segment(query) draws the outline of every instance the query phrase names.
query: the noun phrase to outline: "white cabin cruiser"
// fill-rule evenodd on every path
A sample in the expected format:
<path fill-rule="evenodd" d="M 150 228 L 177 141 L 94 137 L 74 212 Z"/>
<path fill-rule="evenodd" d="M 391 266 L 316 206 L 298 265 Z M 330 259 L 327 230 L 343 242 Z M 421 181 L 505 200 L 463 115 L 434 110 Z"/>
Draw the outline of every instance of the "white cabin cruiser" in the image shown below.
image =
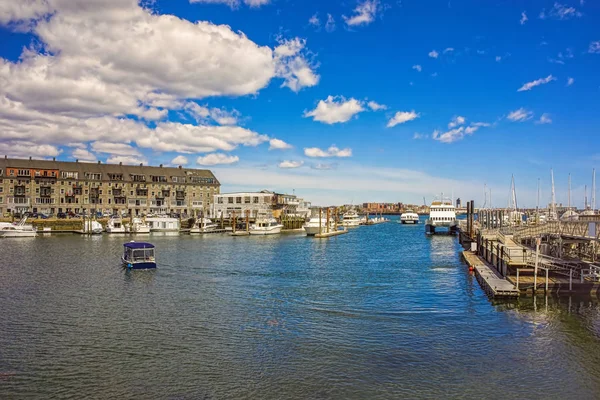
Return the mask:
<path fill-rule="evenodd" d="M 180 228 L 180 221 L 178 218 L 174 218 L 165 216 L 160 216 L 158 217 L 147 217 L 146 220 L 150 227 L 151 232 L 179 232 Z"/>
<path fill-rule="evenodd" d="M 355 227 L 359 226 L 361 221 L 359 216 L 357 212 L 353 210 L 351 210 L 343 214 L 341 224 L 344 227 Z"/>
<path fill-rule="evenodd" d="M 219 229 L 219 225 L 208 218 L 198 218 L 190 230 L 190 234 L 209 233 Z"/>
<path fill-rule="evenodd" d="M 10 224 L 10 226 L 4 225 L 0 230 L 0 237 L 6 238 L 13 237 L 37 237 L 37 230 L 31 225 L 26 225 L 25 223 L 28 217 L 24 217 L 19 223 L 15 224 Z"/>
<path fill-rule="evenodd" d="M 146 234 L 150 233 L 150 226 L 142 219 L 138 217 L 133 217 L 130 224 L 130 230 L 129 228 L 130 233 L 137 234 Z"/>
<path fill-rule="evenodd" d="M 419 222 L 419 215 L 411 210 L 406 210 L 401 216 L 399 221 L 403 224 L 418 224 Z"/>
<path fill-rule="evenodd" d="M 283 225 L 278 223 L 274 218 L 268 218 L 264 219 L 258 219 L 254 225 L 252 225 L 249 231 L 250 235 L 265 235 L 278 234 L 282 232 Z"/>
<path fill-rule="evenodd" d="M 84 220 L 83 233 L 90 234 L 102 234 L 103 228 L 103 226 L 97 221 L 87 219 L 89 220 Z"/>
<path fill-rule="evenodd" d="M 307 236 L 313 236 L 322 232 L 327 232 L 327 218 L 312 217 L 308 222 L 307 221 L 303 227 L 305 231 Z M 329 232 L 333 231 L 335 228 L 335 224 L 333 220 L 329 220 Z"/>
<path fill-rule="evenodd" d="M 441 197 L 440 199 L 435 199 L 431 204 L 429 217 L 426 222 L 425 226 L 427 235 L 436 233 L 436 229 L 439 228 L 447 229 L 448 233 L 456 233 L 458 229 L 458 225 L 456 218 L 455 208 L 450 199 Z"/>
<path fill-rule="evenodd" d="M 122 219 L 119 217 L 114 217 L 109 219 L 107 223 L 106 230 L 107 233 L 126 233 L 127 231 L 125 226 L 123 223 Z"/>

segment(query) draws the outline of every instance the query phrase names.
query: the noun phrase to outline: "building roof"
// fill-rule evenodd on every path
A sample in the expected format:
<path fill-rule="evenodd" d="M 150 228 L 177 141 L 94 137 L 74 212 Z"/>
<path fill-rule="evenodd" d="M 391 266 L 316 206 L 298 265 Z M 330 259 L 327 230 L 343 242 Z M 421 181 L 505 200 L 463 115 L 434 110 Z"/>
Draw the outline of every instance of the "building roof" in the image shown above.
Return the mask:
<path fill-rule="evenodd" d="M 77 172 L 81 173 L 80 179 L 83 179 L 83 173 L 121 174 L 125 177 L 132 175 L 153 175 L 175 177 L 184 177 L 191 176 L 214 179 L 216 185 L 220 184 L 214 175 L 210 170 L 176 167 L 151 166 L 137 165 L 135 166 L 119 164 L 112 164 L 81 162 L 77 161 L 73 162 L 50 160 L 22 159 L 6 158 L 0 158 L 0 169 L 12 168 L 27 169 L 52 169 L 62 171 Z"/>

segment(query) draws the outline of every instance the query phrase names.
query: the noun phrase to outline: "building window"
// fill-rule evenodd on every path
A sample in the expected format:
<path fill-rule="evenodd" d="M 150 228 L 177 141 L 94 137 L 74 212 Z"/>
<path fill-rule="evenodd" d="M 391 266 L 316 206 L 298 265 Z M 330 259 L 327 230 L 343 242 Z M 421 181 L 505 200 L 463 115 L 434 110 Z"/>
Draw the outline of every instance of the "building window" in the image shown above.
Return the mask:
<path fill-rule="evenodd" d="M 14 176 L 14 170 L 10 170 L 9 174 L 10 176 Z M 11 182 L 12 184 L 12 181 Z"/>
<path fill-rule="evenodd" d="M 254 204 L 258 204 L 259 202 L 259 197 L 253 197 L 253 202 Z"/>
<path fill-rule="evenodd" d="M 224 198 L 220 197 L 217 199 L 217 203 L 219 204 L 223 204 L 223 199 Z"/>
<path fill-rule="evenodd" d="M 228 197 L 228 204 L 233 204 L 234 202 L 234 198 L 232 197 Z"/>
<path fill-rule="evenodd" d="M 61 188 L 60 193 L 60 194 L 64 194 L 65 192 L 64 188 Z"/>
<path fill-rule="evenodd" d="M 78 172 L 64 171 L 61 172 L 61 177 L 64 179 L 78 179 Z"/>
<path fill-rule="evenodd" d="M 242 197 L 236 197 L 236 204 L 241 204 L 242 202 Z"/>
<path fill-rule="evenodd" d="M 246 204 L 250 204 L 251 202 L 251 201 L 250 197 L 245 197 L 244 199 L 244 203 Z"/>

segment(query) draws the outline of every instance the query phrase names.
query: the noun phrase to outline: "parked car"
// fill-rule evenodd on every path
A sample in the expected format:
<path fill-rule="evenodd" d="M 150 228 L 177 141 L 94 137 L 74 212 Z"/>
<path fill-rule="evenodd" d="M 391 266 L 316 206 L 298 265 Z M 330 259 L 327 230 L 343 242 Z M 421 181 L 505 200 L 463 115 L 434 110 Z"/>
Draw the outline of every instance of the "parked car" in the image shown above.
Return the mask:
<path fill-rule="evenodd" d="M 71 218 L 76 216 L 76 214 L 74 212 L 70 211 L 66 213 L 68 216 L 68 217 L 72 217 Z"/>
<path fill-rule="evenodd" d="M 37 215 L 39 216 L 38 217 L 42 219 L 47 219 L 51 216 L 41 213 Z"/>
<path fill-rule="evenodd" d="M 20 213 L 14 213 L 13 216 L 15 219 L 19 219 L 23 217 Z"/>
<path fill-rule="evenodd" d="M 32 212 L 34 213 L 29 213 L 31 214 L 27 217 L 35 219 L 39 218 L 39 214 L 36 212 Z"/>
<path fill-rule="evenodd" d="M 63 219 L 67 218 L 67 214 L 63 212 L 59 212 L 58 214 L 57 212 L 57 218 L 62 219 Z"/>

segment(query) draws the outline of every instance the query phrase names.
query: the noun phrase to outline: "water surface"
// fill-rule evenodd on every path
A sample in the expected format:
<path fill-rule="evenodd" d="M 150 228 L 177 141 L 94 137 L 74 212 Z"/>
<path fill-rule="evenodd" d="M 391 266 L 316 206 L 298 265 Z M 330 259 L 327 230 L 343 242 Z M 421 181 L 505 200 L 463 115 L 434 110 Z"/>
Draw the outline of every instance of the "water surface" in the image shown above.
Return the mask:
<path fill-rule="evenodd" d="M 156 245 L 159 267 L 156 271 L 124 271 L 119 264 L 124 236 L 56 236 L 31 239 L 0 239 L 0 398 L 174 398 L 178 399 L 413 398 L 598 398 L 600 394 L 600 323 L 598 301 L 590 299 L 524 299 L 510 303 L 491 303 L 459 259 L 457 238 L 446 236 L 425 237 L 423 227 L 390 223 L 353 229 L 349 234 L 326 240 L 310 239 L 297 232 L 273 237 L 185 236 L 151 236 L 150 241 Z"/>

